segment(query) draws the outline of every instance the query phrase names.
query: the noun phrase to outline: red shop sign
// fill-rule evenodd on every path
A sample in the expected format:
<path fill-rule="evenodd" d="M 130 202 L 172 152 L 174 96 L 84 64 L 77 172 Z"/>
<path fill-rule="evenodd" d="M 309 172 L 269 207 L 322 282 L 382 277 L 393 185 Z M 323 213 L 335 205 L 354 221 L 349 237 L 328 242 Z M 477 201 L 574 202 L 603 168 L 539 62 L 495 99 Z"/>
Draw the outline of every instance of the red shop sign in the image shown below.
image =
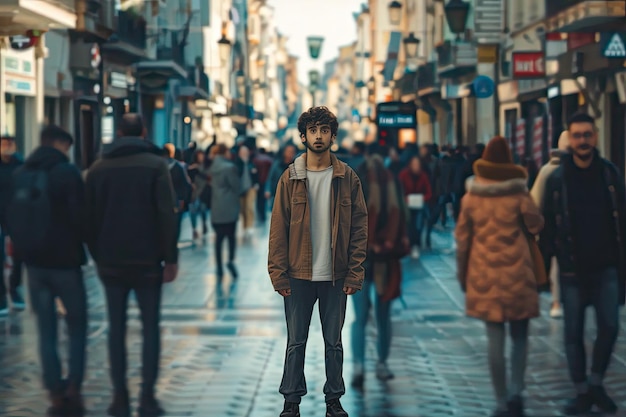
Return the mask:
<path fill-rule="evenodd" d="M 544 52 L 540 51 L 541 52 L 513 52 L 512 56 L 513 60 L 513 78 L 541 78 L 545 76 L 545 61 Z"/>

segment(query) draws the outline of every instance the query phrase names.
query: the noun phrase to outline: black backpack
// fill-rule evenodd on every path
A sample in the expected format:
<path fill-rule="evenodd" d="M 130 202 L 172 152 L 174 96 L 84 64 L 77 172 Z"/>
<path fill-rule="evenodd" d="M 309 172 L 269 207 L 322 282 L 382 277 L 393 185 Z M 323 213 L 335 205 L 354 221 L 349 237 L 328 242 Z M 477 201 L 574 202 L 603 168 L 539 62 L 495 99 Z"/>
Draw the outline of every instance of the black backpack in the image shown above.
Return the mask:
<path fill-rule="evenodd" d="M 16 171 L 13 176 L 12 195 L 6 212 L 8 230 L 16 252 L 26 255 L 35 254 L 44 249 L 45 239 L 49 228 L 51 216 L 51 205 L 49 189 L 48 172 L 44 170 L 23 168 Z"/>

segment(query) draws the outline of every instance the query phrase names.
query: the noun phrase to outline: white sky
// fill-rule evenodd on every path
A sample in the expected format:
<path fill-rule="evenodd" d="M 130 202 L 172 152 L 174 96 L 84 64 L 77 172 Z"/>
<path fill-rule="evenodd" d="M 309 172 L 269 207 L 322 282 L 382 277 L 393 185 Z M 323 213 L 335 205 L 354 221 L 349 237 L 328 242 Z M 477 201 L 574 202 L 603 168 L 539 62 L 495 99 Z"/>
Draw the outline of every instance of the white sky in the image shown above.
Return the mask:
<path fill-rule="evenodd" d="M 360 6 L 366 0 L 269 0 L 268 4 L 274 7 L 278 31 L 289 38 L 287 45 L 290 53 L 299 57 L 298 66 L 299 78 L 301 82 L 308 84 L 308 71 L 312 69 L 323 71 L 324 63 L 338 56 L 338 48 L 356 41 L 356 25 L 352 13 L 360 10 Z M 312 35 L 325 37 L 320 58 L 315 61 L 310 58 L 306 38 Z"/>

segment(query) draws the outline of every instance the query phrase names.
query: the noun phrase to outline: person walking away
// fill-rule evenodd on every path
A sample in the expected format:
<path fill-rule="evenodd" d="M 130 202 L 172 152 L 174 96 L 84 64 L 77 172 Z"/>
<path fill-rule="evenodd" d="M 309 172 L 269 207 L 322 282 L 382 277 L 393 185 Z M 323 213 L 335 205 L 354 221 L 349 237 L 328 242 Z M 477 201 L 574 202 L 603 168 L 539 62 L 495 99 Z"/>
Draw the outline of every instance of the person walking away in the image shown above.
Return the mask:
<path fill-rule="evenodd" d="M 352 386 L 360 390 L 364 384 L 366 329 L 369 318 L 371 290 L 375 290 L 374 304 L 377 328 L 377 345 L 378 359 L 376 367 L 376 377 L 382 381 L 391 380 L 394 376 L 387 364 L 392 340 L 391 307 L 392 300 L 399 297 L 402 273 L 400 259 L 409 252 L 409 243 L 406 233 L 406 211 L 400 186 L 395 180 L 392 172 L 385 168 L 383 158 L 374 151 L 366 159 L 363 186 L 368 214 L 368 252 L 365 264 L 365 278 L 362 289 L 352 296 L 355 312 L 355 320 L 352 325 L 351 347 L 354 364 L 354 373 L 352 379 Z"/>
<path fill-rule="evenodd" d="M 341 334 L 345 318 L 347 295 L 352 295 L 361 288 L 364 277 L 363 265 L 367 248 L 367 210 L 359 178 L 354 171 L 330 152 L 338 131 L 337 117 L 325 107 L 313 107 L 301 115 L 297 123 L 302 143 L 307 147 L 307 152 L 295 160 L 279 180 L 271 221 L 269 242 L 268 271 L 274 288 L 284 299 L 287 328 L 287 345 L 283 376 L 279 391 L 286 401 L 279 417 L 300 417 L 299 405 L 303 396 L 307 393 L 304 369 L 306 344 L 314 305 L 319 299 L 319 310 L 325 346 L 326 382 L 324 386 L 326 405 L 326 417 L 348 417 L 339 400 L 346 393 L 343 378 L 343 350 Z"/>
<path fill-rule="evenodd" d="M 550 161 L 542 167 L 538 173 L 535 181 L 530 192 L 531 196 L 536 204 L 543 213 L 545 200 L 544 199 L 546 183 L 551 174 L 560 166 L 561 156 L 566 153 L 569 145 L 569 137 L 566 129 L 559 137 L 557 148 L 552 150 L 550 156 Z M 558 262 L 557 257 L 552 256 L 549 274 L 552 298 L 552 304 L 549 315 L 553 318 L 560 318 L 564 315 L 560 301 L 559 280 Z"/>
<path fill-rule="evenodd" d="M 297 149 L 295 145 L 291 143 L 284 146 L 279 153 L 279 157 L 274 162 L 270 171 L 265 191 L 267 197 L 270 202 L 270 206 L 273 206 L 273 201 L 275 197 L 278 184 L 280 178 L 295 158 L 297 153 Z"/>
<path fill-rule="evenodd" d="M 179 240 L 182 227 L 182 219 L 185 212 L 189 209 L 192 193 L 192 183 L 188 175 L 185 167 L 180 161 L 176 159 L 176 149 L 173 144 L 168 143 L 163 147 L 167 152 L 166 158 L 168 162 L 168 166 L 172 182 L 176 196 L 178 219 L 178 226 L 177 237 Z"/>
<path fill-rule="evenodd" d="M 250 158 L 250 151 L 248 147 L 244 146 L 240 146 L 238 150 L 238 155 L 234 162 L 239 172 L 241 180 L 241 192 L 240 201 L 242 224 L 244 232 L 244 236 L 248 238 L 252 237 L 255 220 L 256 195 L 259 189 L 258 176 L 258 172 Z"/>
<path fill-rule="evenodd" d="M 420 255 L 423 229 L 427 220 L 425 206 L 430 203 L 432 196 L 432 191 L 430 187 L 430 182 L 427 175 L 423 172 L 420 157 L 416 155 L 409 160 L 409 166 L 399 173 L 399 179 L 409 211 L 408 233 L 411 247 L 411 254 L 413 259 L 418 259 Z"/>
<path fill-rule="evenodd" d="M 193 186 L 192 194 L 189 212 L 193 233 L 193 241 L 200 239 L 200 234 L 197 230 L 197 224 L 198 216 L 200 216 L 202 223 L 202 238 L 205 243 L 208 231 L 207 224 L 207 206 L 206 202 L 210 197 L 211 190 L 209 184 L 209 178 L 208 169 L 205 163 L 205 153 L 201 150 L 196 150 L 193 156 L 192 162 L 188 169 L 188 174 Z"/>
<path fill-rule="evenodd" d="M 273 164 L 273 160 L 267 153 L 266 148 L 260 148 L 254 157 L 253 162 L 258 174 L 258 182 L 259 186 L 257 191 L 256 212 L 260 222 L 265 223 L 267 219 L 267 197 L 265 191 L 271 168 Z"/>
<path fill-rule="evenodd" d="M 120 121 L 117 138 L 103 150 L 103 157 L 94 163 L 90 169 L 86 180 L 87 241 L 105 291 L 108 309 L 109 327 L 108 343 L 111 377 L 113 388 L 113 400 L 107 412 L 112 417 L 130 417 L 130 404 L 126 376 L 127 361 L 126 342 L 127 308 L 129 293 L 134 291 L 141 314 L 143 344 L 142 355 L 142 380 L 138 414 L 143 417 L 157 416 L 164 413 L 155 396 L 155 388 L 158 376 L 160 352 L 160 314 L 163 283 L 173 282 L 178 272 L 177 233 L 178 229 L 176 199 L 167 163 L 159 154 L 159 150 L 146 140 L 146 131 L 140 114 L 126 113 Z"/>
<path fill-rule="evenodd" d="M 603 413 L 617 413 L 617 405 L 606 392 L 604 381 L 619 332 L 619 306 L 624 304 L 626 267 L 624 242 L 626 238 L 626 193 L 622 176 L 614 165 L 601 157 L 596 149 L 598 141 L 598 132 L 592 117 L 585 113 L 577 113 L 570 118 L 568 124 L 569 146 L 572 152 L 561 155 L 561 164 L 550 176 L 546 183 L 543 212 L 546 219 L 546 225 L 539 242 L 549 270 L 549 261 L 555 255 L 559 264 L 560 296 L 564 313 L 565 347 L 570 376 L 578 395 L 564 408 L 567 415 L 586 415 L 594 405 Z M 590 376 L 588 374 L 584 339 L 585 331 L 585 313 L 588 306 L 594 306 L 597 330 L 593 351 Z"/>
<path fill-rule="evenodd" d="M 72 136 L 58 126 L 48 126 L 40 133 L 40 145 L 14 173 L 11 199 L 7 209 L 7 220 L 15 249 L 21 253 L 28 271 L 30 299 L 38 323 L 39 352 L 43 373 L 43 383 L 48 392 L 51 404 L 47 414 L 54 416 L 61 414 L 82 415 L 84 409 L 81 391 L 85 368 L 87 329 L 87 316 L 86 295 L 81 266 L 86 263 L 86 255 L 83 248 L 84 232 L 84 186 L 80 171 L 69 160 L 68 155 L 73 142 Z M 58 337 L 56 307 L 55 300 L 58 296 L 64 305 L 69 344 L 68 377 L 64 379 L 57 349 Z"/>
<path fill-rule="evenodd" d="M 229 160 L 230 152 L 224 144 L 216 144 L 212 150 L 212 162 L 209 172 L 211 179 L 212 192 L 211 213 L 211 222 L 216 234 L 215 247 L 215 254 L 218 280 L 223 277 L 222 249 L 224 239 L 228 240 L 229 256 L 227 266 L 233 277 L 238 279 L 238 272 L 235 266 L 236 244 L 236 226 L 240 213 L 241 179 L 237 166 Z"/>
<path fill-rule="evenodd" d="M 497 403 L 495 417 L 524 417 L 523 394 L 525 386 L 529 320 L 539 315 L 538 278 L 535 274 L 534 265 L 528 242 L 543 228 L 543 218 L 527 191 L 527 171 L 513 163 L 511 152 L 505 138 L 495 137 L 487 145 L 482 157 L 474 165 L 475 176 L 468 180 L 467 193 L 463 198 L 455 235 L 457 243 L 457 270 L 459 282 L 466 295 L 466 315 L 485 321 L 488 343 L 488 361 Z M 506 375 L 505 348 L 506 326 L 508 322 L 512 342 L 511 367 L 511 380 L 507 381 Z"/>
<path fill-rule="evenodd" d="M 460 202 L 467 191 L 466 186 L 467 179 L 474 175 L 473 170 L 473 164 L 479 159 L 480 159 L 485 148 L 485 144 L 479 143 L 473 145 L 466 159 L 458 170 L 456 174 L 454 189 L 455 196 L 454 213 L 455 222 L 457 221 L 460 210 Z"/>
<path fill-rule="evenodd" d="M 14 310 L 23 310 L 25 306 L 24 300 L 19 291 L 22 280 L 22 263 L 19 255 L 13 251 L 12 257 L 12 266 L 8 281 L 9 284 L 8 289 L 5 281 L 4 270 L 7 259 L 7 248 L 10 244 L 10 240 L 6 218 L 6 210 L 11 192 L 12 175 L 16 169 L 22 166 L 23 162 L 18 153 L 14 137 L 0 136 L 0 263 L 1 267 L 0 280 L 0 317 L 7 315 L 9 311 L 8 296 Z"/>

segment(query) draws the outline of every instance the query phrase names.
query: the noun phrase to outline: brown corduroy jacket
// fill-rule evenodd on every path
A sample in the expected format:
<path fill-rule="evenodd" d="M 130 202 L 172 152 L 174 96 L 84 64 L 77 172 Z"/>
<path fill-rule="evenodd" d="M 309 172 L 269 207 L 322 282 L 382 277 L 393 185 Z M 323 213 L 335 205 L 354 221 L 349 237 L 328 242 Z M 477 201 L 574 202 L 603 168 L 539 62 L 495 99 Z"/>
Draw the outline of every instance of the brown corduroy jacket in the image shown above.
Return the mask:
<path fill-rule="evenodd" d="M 269 244 L 268 269 L 273 286 L 276 291 L 290 288 L 289 278 L 312 280 L 312 258 L 311 227 L 323 227 L 323 225 L 310 225 L 310 207 L 308 199 L 306 172 L 306 155 L 302 155 L 293 162 L 280 178 L 277 188 L 271 220 Z M 333 173 L 331 196 L 331 210 L 333 281 L 345 278 L 345 285 L 360 290 L 364 277 L 363 263 L 366 257 L 368 232 L 367 211 L 359 178 L 351 168 L 331 154 Z"/>

